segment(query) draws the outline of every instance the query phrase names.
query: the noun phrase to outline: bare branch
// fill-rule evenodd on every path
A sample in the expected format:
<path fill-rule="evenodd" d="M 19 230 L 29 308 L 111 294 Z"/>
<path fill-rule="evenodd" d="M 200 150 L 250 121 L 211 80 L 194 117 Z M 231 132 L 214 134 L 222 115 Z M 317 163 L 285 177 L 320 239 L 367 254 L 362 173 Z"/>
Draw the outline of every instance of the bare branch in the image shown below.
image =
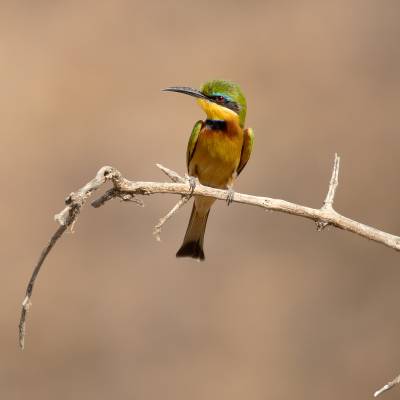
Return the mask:
<path fill-rule="evenodd" d="M 164 217 L 160 218 L 159 223 L 155 226 L 153 230 L 153 234 L 157 241 L 161 241 L 161 236 L 160 238 L 161 230 L 162 226 L 183 206 L 189 201 L 192 195 L 182 196 L 181 200 L 167 213 Z M 175 172 L 165 167 L 160 164 L 156 164 L 156 166 L 170 178 L 174 182 L 178 182 L 182 183 L 186 181 L 186 179 L 182 177 Z"/>
<path fill-rule="evenodd" d="M 374 393 L 374 397 L 377 397 L 385 392 L 389 390 L 400 383 L 400 375 L 398 376 L 390 382 L 385 385 Z"/>
<path fill-rule="evenodd" d="M 324 202 L 323 208 L 332 208 L 333 206 L 334 198 L 338 184 L 338 180 L 340 161 L 340 157 L 336 154 L 335 153 L 335 157 L 333 169 L 331 178 L 327 195 Z"/>
<path fill-rule="evenodd" d="M 156 164 L 157 167 L 163 172 L 174 182 L 185 182 L 185 179 L 175 172 L 165 167 L 160 164 Z"/>
<path fill-rule="evenodd" d="M 58 240 L 67 229 L 70 224 L 75 220 L 76 216 L 75 214 L 76 210 L 71 209 L 68 216 L 65 221 L 65 224 L 60 226 L 53 235 L 50 240 L 47 246 L 43 250 L 37 263 L 35 266 L 31 277 L 26 290 L 26 295 L 23 301 L 22 306 L 21 315 L 19 325 L 19 344 L 22 350 L 24 349 L 24 342 L 26 327 L 26 320 L 27 314 L 31 305 L 31 301 L 30 300 L 33 290 L 36 279 L 44 262 L 51 250 L 54 246 Z"/>
<path fill-rule="evenodd" d="M 161 241 L 160 235 L 161 233 L 161 229 L 164 224 L 184 205 L 190 200 L 191 196 L 183 196 L 179 202 L 163 217 L 160 219 L 158 224 L 154 227 L 153 234 L 155 237 L 157 241 Z"/>
<path fill-rule="evenodd" d="M 229 192 L 223 190 L 204 186 L 198 183 L 194 189 L 190 186 L 190 182 L 175 172 L 158 164 L 156 165 L 171 179 L 174 183 L 156 182 L 148 182 L 130 181 L 124 178 L 120 172 L 114 168 L 109 166 L 102 167 L 93 179 L 80 189 L 67 197 L 65 209 L 55 216 L 61 226 L 53 236 L 44 250 L 34 270 L 26 292 L 26 297 L 23 303 L 19 329 L 20 345 L 23 349 L 25 330 L 25 322 L 35 281 L 42 264 L 57 241 L 69 226 L 74 223 L 81 209 L 91 195 L 95 191 L 108 181 L 112 182 L 113 187 L 91 204 L 97 208 L 110 200 L 116 198 L 126 201 L 140 202 L 134 195 L 149 195 L 159 193 L 177 194 L 184 196 L 174 207 L 155 227 L 154 232 L 157 238 L 164 223 L 171 218 L 174 213 L 185 204 L 191 195 L 211 197 L 225 201 Z M 289 214 L 313 220 L 320 230 L 329 225 L 348 231 L 396 250 L 400 250 L 400 237 L 385 232 L 353 220 L 338 213 L 333 209 L 333 202 L 338 183 L 339 164 L 340 158 L 336 155 L 328 192 L 322 207 L 316 209 L 300 205 L 283 200 L 237 193 L 235 191 L 234 202 Z"/>
<path fill-rule="evenodd" d="M 335 152 L 334 164 L 331 177 L 327 194 L 322 207 L 321 210 L 328 210 L 333 211 L 333 206 L 334 198 L 338 184 L 338 178 L 340 162 L 340 158 Z M 328 222 L 321 220 L 316 221 L 317 230 L 321 231 L 330 224 Z"/>
<path fill-rule="evenodd" d="M 91 204 L 94 208 L 98 208 L 102 206 L 107 202 L 113 199 L 118 196 L 118 191 L 114 188 L 112 188 L 104 193 L 101 197 L 93 201 Z"/>

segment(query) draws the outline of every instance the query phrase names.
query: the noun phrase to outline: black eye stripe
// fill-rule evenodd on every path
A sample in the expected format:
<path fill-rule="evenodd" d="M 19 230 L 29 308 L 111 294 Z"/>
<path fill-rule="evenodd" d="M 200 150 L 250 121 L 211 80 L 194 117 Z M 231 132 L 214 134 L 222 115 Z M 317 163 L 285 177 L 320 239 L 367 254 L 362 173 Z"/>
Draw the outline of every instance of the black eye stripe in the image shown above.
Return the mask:
<path fill-rule="evenodd" d="M 223 105 L 230 109 L 231 109 L 236 112 L 239 112 L 239 108 L 238 104 L 234 102 L 229 101 Z"/>
<path fill-rule="evenodd" d="M 215 95 L 217 96 L 211 96 L 211 99 L 218 104 L 223 104 L 225 107 L 230 109 L 238 113 L 240 109 L 239 105 L 236 103 L 227 99 L 226 97 L 219 95 Z"/>

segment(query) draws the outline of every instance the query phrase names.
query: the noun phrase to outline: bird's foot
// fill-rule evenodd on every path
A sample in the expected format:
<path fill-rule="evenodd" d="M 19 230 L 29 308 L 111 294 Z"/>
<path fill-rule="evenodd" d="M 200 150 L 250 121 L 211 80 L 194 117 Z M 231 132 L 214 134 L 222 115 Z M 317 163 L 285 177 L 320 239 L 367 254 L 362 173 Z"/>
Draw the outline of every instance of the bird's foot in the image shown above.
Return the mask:
<path fill-rule="evenodd" d="M 234 199 L 234 195 L 235 193 L 233 189 L 231 188 L 230 188 L 226 191 L 228 192 L 226 200 L 228 206 L 232 203 Z"/>
<path fill-rule="evenodd" d="M 188 193 L 189 198 L 191 198 L 195 189 L 197 182 L 196 178 L 192 176 L 186 175 L 186 178 L 188 182 L 190 190 L 189 195 Z"/>

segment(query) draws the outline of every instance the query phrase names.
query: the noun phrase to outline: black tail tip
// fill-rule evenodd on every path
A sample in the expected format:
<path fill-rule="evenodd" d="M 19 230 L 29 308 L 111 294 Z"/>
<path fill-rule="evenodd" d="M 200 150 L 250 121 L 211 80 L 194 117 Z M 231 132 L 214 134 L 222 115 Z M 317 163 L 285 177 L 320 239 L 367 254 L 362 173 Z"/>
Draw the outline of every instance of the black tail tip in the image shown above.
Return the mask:
<path fill-rule="evenodd" d="M 188 242 L 183 244 L 176 254 L 176 257 L 180 258 L 181 257 L 192 257 L 192 258 L 200 260 L 200 261 L 204 261 L 205 257 L 203 249 L 201 245 L 198 241 L 191 241 L 193 242 Z"/>

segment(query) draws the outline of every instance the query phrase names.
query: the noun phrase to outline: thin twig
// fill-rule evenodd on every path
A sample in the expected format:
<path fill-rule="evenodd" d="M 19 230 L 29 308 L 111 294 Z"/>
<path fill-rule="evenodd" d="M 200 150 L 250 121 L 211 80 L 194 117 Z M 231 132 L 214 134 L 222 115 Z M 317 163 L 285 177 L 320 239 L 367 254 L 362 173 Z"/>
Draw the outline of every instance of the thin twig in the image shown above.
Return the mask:
<path fill-rule="evenodd" d="M 55 217 L 61 226 L 53 236 L 49 244 L 44 250 L 35 268 L 28 286 L 25 299 L 23 303 L 19 330 L 20 344 L 22 349 L 24 344 L 25 326 L 26 315 L 28 310 L 35 280 L 42 264 L 58 239 L 65 232 L 66 228 L 75 222 L 80 210 L 92 193 L 108 181 L 112 182 L 113 188 L 92 203 L 94 207 L 99 207 L 114 198 L 119 198 L 125 201 L 137 201 L 134 195 L 148 195 L 159 193 L 177 194 L 185 197 L 156 225 L 160 228 L 175 212 L 188 201 L 183 199 L 191 195 L 211 197 L 220 200 L 227 200 L 228 191 L 204 186 L 198 183 L 193 190 L 188 180 L 173 171 L 160 165 L 157 165 L 174 183 L 156 182 L 146 182 L 130 181 L 123 177 L 121 173 L 113 167 L 107 166 L 101 168 L 93 179 L 80 189 L 70 194 L 66 200 L 67 206 Z M 396 250 L 400 251 L 400 237 L 385 232 L 353 220 L 338 213 L 333 209 L 333 202 L 338 182 L 339 164 L 340 158 L 336 155 L 328 192 L 322 207 L 316 209 L 300 205 L 283 200 L 238 193 L 235 192 L 233 202 L 249 205 L 302 217 L 315 221 L 320 230 L 329 225 L 351 232 L 368 239 L 385 245 Z"/>
<path fill-rule="evenodd" d="M 191 197 L 189 196 L 182 196 L 182 197 L 179 202 L 175 204 L 175 205 L 164 217 L 160 218 L 159 223 L 155 226 L 153 230 L 153 234 L 155 237 L 157 241 L 161 241 L 160 235 L 161 233 L 161 229 L 164 224 L 183 206 L 189 201 Z"/>
<path fill-rule="evenodd" d="M 94 208 L 98 208 L 102 206 L 107 202 L 113 199 L 117 196 L 117 192 L 119 192 L 114 188 L 107 190 L 101 197 L 100 197 L 92 202 L 91 204 Z"/>
<path fill-rule="evenodd" d="M 323 208 L 332 208 L 333 206 L 334 198 L 338 184 L 338 179 L 340 163 L 340 157 L 336 154 L 335 153 L 334 165 L 330 182 L 328 192 L 323 205 Z"/>
<path fill-rule="evenodd" d="M 171 170 L 165 167 L 160 164 L 156 164 L 157 167 L 169 177 L 172 181 L 176 183 L 178 182 L 182 183 L 185 182 L 185 178 L 182 177 L 174 171 Z"/>
<path fill-rule="evenodd" d="M 144 205 L 143 201 L 134 196 L 133 194 L 128 192 L 124 192 L 114 188 L 112 188 L 106 192 L 100 197 L 92 202 L 91 204 L 94 208 L 98 208 L 102 206 L 107 202 L 115 198 L 119 198 L 121 201 L 126 202 L 130 202 L 134 203 L 139 206 L 143 207 Z"/>
<path fill-rule="evenodd" d="M 330 181 L 327 194 L 322 207 L 321 206 L 321 210 L 328 210 L 332 212 L 336 212 L 333 209 L 333 204 L 336 191 L 338 184 L 338 179 L 340 163 L 340 158 L 335 152 L 334 164 Z M 327 221 L 321 220 L 316 221 L 317 231 L 321 231 L 330 224 Z"/>
<path fill-rule="evenodd" d="M 159 223 L 155 226 L 153 230 L 153 234 L 157 241 L 161 241 L 161 236 L 160 238 L 161 230 L 162 226 L 183 206 L 191 199 L 191 195 L 187 196 L 182 196 L 181 200 L 177 203 L 175 205 L 164 217 L 160 218 Z M 174 182 L 185 182 L 186 180 L 174 171 L 171 170 L 165 167 L 160 164 L 155 165 L 164 173 Z"/>
<path fill-rule="evenodd" d="M 377 397 L 385 392 L 389 390 L 400 383 L 400 375 L 397 376 L 397 377 L 385 385 L 374 393 L 374 397 Z"/>
<path fill-rule="evenodd" d="M 26 291 L 26 295 L 23 301 L 22 306 L 21 315 L 19 325 L 19 344 L 22 350 L 24 349 L 24 343 L 26 328 L 26 320 L 27 314 L 31 305 L 31 301 L 30 301 L 36 279 L 45 260 L 52 249 L 58 240 L 72 223 L 73 223 L 76 217 L 76 209 L 71 208 L 67 219 L 64 225 L 60 225 L 59 227 L 53 235 L 47 245 L 43 250 L 36 265 L 35 266 L 31 277 L 28 284 Z"/>

